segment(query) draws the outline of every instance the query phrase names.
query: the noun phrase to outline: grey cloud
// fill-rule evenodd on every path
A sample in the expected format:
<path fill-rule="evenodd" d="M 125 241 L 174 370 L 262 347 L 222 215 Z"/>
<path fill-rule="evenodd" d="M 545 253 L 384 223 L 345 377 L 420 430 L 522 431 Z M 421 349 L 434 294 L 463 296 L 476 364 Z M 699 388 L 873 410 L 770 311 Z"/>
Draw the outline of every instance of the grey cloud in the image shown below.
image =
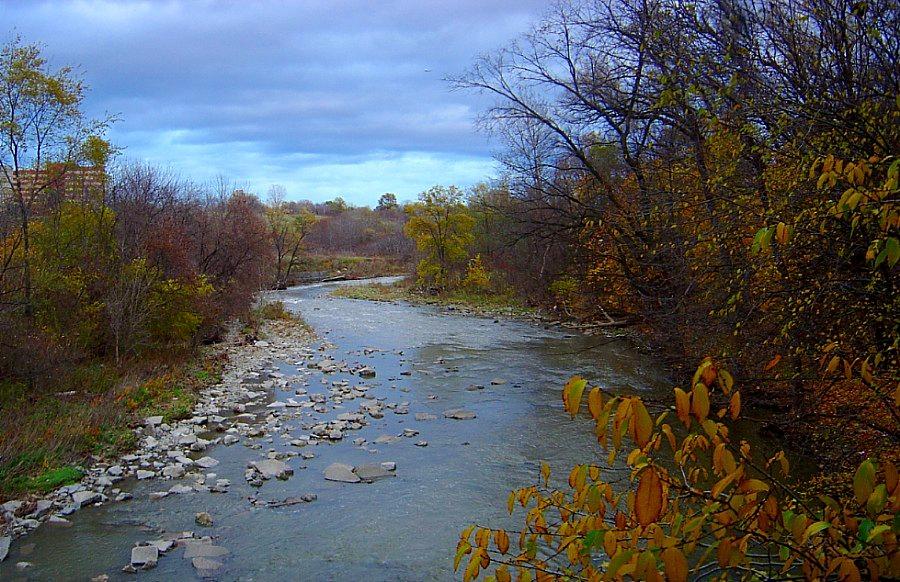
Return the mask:
<path fill-rule="evenodd" d="M 92 90 L 87 100 L 91 114 L 118 113 L 123 117 L 110 134 L 113 139 L 128 138 L 126 145 L 134 155 L 158 158 L 161 152 L 151 152 L 154 132 L 184 131 L 182 139 L 191 144 L 253 143 L 261 155 L 281 159 L 294 153 L 357 156 L 379 151 L 412 152 L 488 158 L 491 145 L 473 130 L 472 121 L 483 100 L 475 95 L 450 92 L 442 77 L 465 69 L 477 53 L 499 47 L 526 29 L 545 7 L 540 1 L 360 2 L 323 0 L 302 2 L 10 2 L 0 5 L 1 17 L 28 41 L 43 42 L 54 63 L 80 65 Z"/>

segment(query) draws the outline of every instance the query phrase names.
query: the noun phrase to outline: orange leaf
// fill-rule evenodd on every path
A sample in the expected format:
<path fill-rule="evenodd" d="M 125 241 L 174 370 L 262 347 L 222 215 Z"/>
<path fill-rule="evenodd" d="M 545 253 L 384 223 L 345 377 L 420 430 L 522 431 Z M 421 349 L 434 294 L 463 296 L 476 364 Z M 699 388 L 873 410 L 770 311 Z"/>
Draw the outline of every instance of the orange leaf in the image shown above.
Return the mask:
<path fill-rule="evenodd" d="M 688 565 L 685 557 L 681 550 L 676 547 L 670 547 L 663 551 L 661 555 L 665 568 L 666 579 L 672 582 L 683 582 L 687 580 L 688 569 Z"/>
<path fill-rule="evenodd" d="M 653 468 L 649 468 L 642 473 L 635 496 L 634 507 L 636 518 L 641 525 L 645 526 L 656 521 L 659 517 L 662 511 L 664 490 L 663 485 L 656 472 Z"/>

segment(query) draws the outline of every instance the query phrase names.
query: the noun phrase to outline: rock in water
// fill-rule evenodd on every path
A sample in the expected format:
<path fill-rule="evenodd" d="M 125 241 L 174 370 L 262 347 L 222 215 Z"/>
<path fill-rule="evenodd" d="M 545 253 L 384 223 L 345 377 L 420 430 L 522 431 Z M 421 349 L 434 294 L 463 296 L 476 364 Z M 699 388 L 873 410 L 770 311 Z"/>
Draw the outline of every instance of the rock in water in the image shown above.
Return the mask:
<path fill-rule="evenodd" d="M 380 464 L 364 464 L 353 469 L 353 471 L 363 482 L 372 482 L 379 479 L 390 477 L 394 477 L 396 474 L 388 470 Z"/>
<path fill-rule="evenodd" d="M 192 564 L 197 571 L 197 573 L 200 577 L 205 578 L 214 576 L 217 571 L 222 568 L 223 564 L 220 562 L 208 558 L 200 557 L 192 558 Z"/>
<path fill-rule="evenodd" d="M 137 546 L 132 549 L 131 558 L 131 566 L 135 568 L 144 569 L 149 569 L 155 567 L 157 563 L 159 555 L 159 549 L 154 545 L 146 545 L 144 546 Z"/>
<path fill-rule="evenodd" d="M 185 559 L 198 558 L 215 558 L 228 555 L 230 552 L 227 548 L 220 546 L 216 546 L 209 542 L 201 540 L 191 540 L 186 545 L 184 556 Z"/>
<path fill-rule="evenodd" d="M 0 537 L 0 563 L 7 557 L 10 546 L 11 541 L 11 537 L 7 536 L 2 536 L 4 537 Z"/>
<path fill-rule="evenodd" d="M 256 462 L 253 466 L 264 480 L 275 478 L 284 480 L 293 474 L 293 470 L 284 462 L 274 459 L 268 459 Z"/>
<path fill-rule="evenodd" d="M 207 512 L 200 512 L 195 515 L 195 522 L 201 526 L 208 527 L 213 525 L 213 519 L 211 515 Z"/>
<path fill-rule="evenodd" d="M 202 468 L 207 469 L 211 468 L 219 464 L 219 461 L 210 457 L 206 456 L 194 461 L 194 464 Z"/>
<path fill-rule="evenodd" d="M 348 465 L 340 463 L 333 463 L 326 468 L 324 472 L 325 479 L 327 480 L 350 483 L 357 483 L 361 481 L 360 477 L 353 472 L 353 468 Z"/>
<path fill-rule="evenodd" d="M 460 420 L 465 420 L 477 418 L 474 412 L 463 409 L 451 409 L 443 412 L 445 418 Z"/>
<path fill-rule="evenodd" d="M 358 375 L 363 378 L 371 378 L 376 376 L 376 372 L 375 369 L 369 366 L 366 366 L 358 370 Z"/>
<path fill-rule="evenodd" d="M 505 379 L 501 378 L 495 378 L 490 381 L 491 385 L 493 385 L 497 386 L 506 384 L 507 382 Z"/>
<path fill-rule="evenodd" d="M 101 500 L 101 496 L 99 493 L 92 491 L 78 491 L 72 495 L 74 504 L 80 508 L 97 502 Z"/>

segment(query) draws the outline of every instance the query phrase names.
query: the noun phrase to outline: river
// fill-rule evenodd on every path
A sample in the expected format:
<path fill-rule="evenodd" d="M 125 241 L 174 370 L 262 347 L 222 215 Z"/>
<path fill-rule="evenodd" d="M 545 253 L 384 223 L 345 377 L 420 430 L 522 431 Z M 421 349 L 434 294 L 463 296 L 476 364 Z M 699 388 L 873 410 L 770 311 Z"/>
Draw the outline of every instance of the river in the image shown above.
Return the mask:
<path fill-rule="evenodd" d="M 386 414 L 338 442 L 311 447 L 317 456 L 309 460 L 293 459 L 294 475 L 288 481 L 267 481 L 257 493 L 270 501 L 314 492 L 317 501 L 283 508 L 254 507 L 246 499 L 256 491 L 244 481 L 244 466 L 261 454 L 244 446 L 218 447 L 206 452 L 220 461 L 214 472 L 234 483 L 226 494 L 194 493 L 150 501 L 147 493 L 160 487 L 158 483 L 129 481 L 122 487 L 134 493 L 134 500 L 86 508 L 71 516 L 72 528 L 43 527 L 14 542 L 9 558 L 0 565 L 0 580 L 86 580 L 105 572 L 111 579 L 168 580 L 196 579 L 195 571 L 178 548 L 161 557 L 155 570 L 123 575 L 133 543 L 158 538 L 160 533 L 202 529 L 230 551 L 216 580 L 453 580 L 452 561 L 459 530 L 470 524 L 520 524 L 522 513 L 508 517 L 505 500 L 509 489 L 536 482 L 540 460 L 547 460 L 558 475 L 566 475 L 573 464 L 603 458 L 586 420 L 573 421 L 563 412 L 559 388 L 575 372 L 612 391 L 662 396 L 671 392 L 660 369 L 624 339 L 616 341 L 522 321 L 453 314 L 442 308 L 330 298 L 329 292 L 342 282 L 299 287 L 271 294 L 291 310 L 300 313 L 330 347 L 323 353 L 348 362 L 362 362 L 377 369 L 369 394 L 393 402 L 409 402 L 409 415 Z M 334 462 L 352 464 L 396 461 L 396 476 L 367 485 L 324 481 L 323 468 Z M 379 435 L 398 434 L 410 427 L 421 434 L 389 444 L 371 444 Z M 476 412 L 474 420 L 446 420 L 441 413 L 456 407 Z M 197 528 L 193 515 L 206 510 L 216 518 L 213 528 Z M 359 377 L 329 373 L 327 379 L 360 383 Z M 277 363 L 286 375 L 298 371 L 290 362 Z M 436 420 L 416 421 L 416 412 L 432 413 Z M 291 447 L 277 438 L 269 447 L 284 451 Z M 23 560 L 34 564 L 21 573 L 13 565 Z M 321 372 L 309 376 L 312 387 L 321 386 Z M 352 401 L 329 415 L 355 410 Z M 270 399 L 292 397 L 293 392 L 276 392 Z M 361 437 L 369 441 L 362 448 L 351 441 Z M 507 383 L 491 385 L 498 377 Z"/>

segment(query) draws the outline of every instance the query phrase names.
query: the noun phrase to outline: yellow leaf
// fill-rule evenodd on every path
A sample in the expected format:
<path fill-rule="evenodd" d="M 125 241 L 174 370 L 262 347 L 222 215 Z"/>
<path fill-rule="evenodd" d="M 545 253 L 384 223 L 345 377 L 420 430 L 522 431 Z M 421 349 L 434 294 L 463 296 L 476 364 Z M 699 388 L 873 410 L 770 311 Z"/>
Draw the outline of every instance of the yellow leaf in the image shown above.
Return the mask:
<path fill-rule="evenodd" d="M 479 552 L 474 552 L 470 559 L 463 576 L 463 581 L 467 582 L 477 577 L 480 570 L 480 562 L 481 558 Z"/>
<path fill-rule="evenodd" d="M 690 425 L 690 400 L 688 394 L 680 388 L 677 387 L 674 389 L 676 405 L 676 414 L 681 421 L 688 426 Z"/>
<path fill-rule="evenodd" d="M 599 419 L 603 408 L 603 400 L 602 393 L 599 387 L 595 387 L 589 392 L 588 401 L 588 407 L 593 419 L 595 420 Z"/>
<path fill-rule="evenodd" d="M 634 509 L 636 518 L 640 524 L 645 526 L 656 521 L 659 517 L 662 511 L 664 490 L 663 485 L 656 472 L 652 467 L 643 471 L 635 494 Z"/>
<path fill-rule="evenodd" d="M 563 397 L 565 408 L 574 419 L 580 408 L 583 392 L 587 383 L 583 378 L 576 376 L 568 381 L 564 388 L 564 395 Z"/>
<path fill-rule="evenodd" d="M 708 390 L 705 384 L 701 383 L 696 383 L 692 392 L 691 400 L 692 410 L 701 422 L 708 416 L 710 407 Z"/>
<path fill-rule="evenodd" d="M 730 416 L 732 420 L 737 419 L 740 413 L 741 408 L 741 404 L 740 391 L 735 391 L 730 400 L 729 409 Z"/>
<path fill-rule="evenodd" d="M 745 493 L 752 491 L 769 491 L 769 485 L 764 482 L 757 479 L 749 479 L 749 480 L 742 482 L 740 487 L 741 491 Z"/>
<path fill-rule="evenodd" d="M 639 399 L 635 399 L 633 406 L 635 416 L 632 424 L 634 440 L 639 447 L 643 447 L 649 442 L 653 427 L 653 422 L 646 408 Z"/>
<path fill-rule="evenodd" d="M 726 395 L 730 394 L 734 384 L 734 380 L 732 375 L 728 371 L 723 369 L 719 371 L 719 382 L 721 387 L 723 391 Z"/>
<path fill-rule="evenodd" d="M 508 569 L 507 565 L 503 564 L 496 569 L 495 574 L 497 582 L 511 582 L 511 576 Z"/>
<path fill-rule="evenodd" d="M 545 483 L 547 483 L 551 474 L 551 470 L 549 466 L 546 462 L 542 461 L 541 464 L 541 470 L 540 468 L 541 475 Z"/>
<path fill-rule="evenodd" d="M 711 490 L 711 494 L 713 498 L 717 498 L 728 485 L 734 480 L 737 475 L 737 472 L 732 472 L 719 481 L 713 486 Z"/>
<path fill-rule="evenodd" d="M 494 541 L 495 545 L 500 553 L 505 555 L 508 551 L 510 542 L 508 534 L 504 530 L 500 529 L 494 533 Z"/>

